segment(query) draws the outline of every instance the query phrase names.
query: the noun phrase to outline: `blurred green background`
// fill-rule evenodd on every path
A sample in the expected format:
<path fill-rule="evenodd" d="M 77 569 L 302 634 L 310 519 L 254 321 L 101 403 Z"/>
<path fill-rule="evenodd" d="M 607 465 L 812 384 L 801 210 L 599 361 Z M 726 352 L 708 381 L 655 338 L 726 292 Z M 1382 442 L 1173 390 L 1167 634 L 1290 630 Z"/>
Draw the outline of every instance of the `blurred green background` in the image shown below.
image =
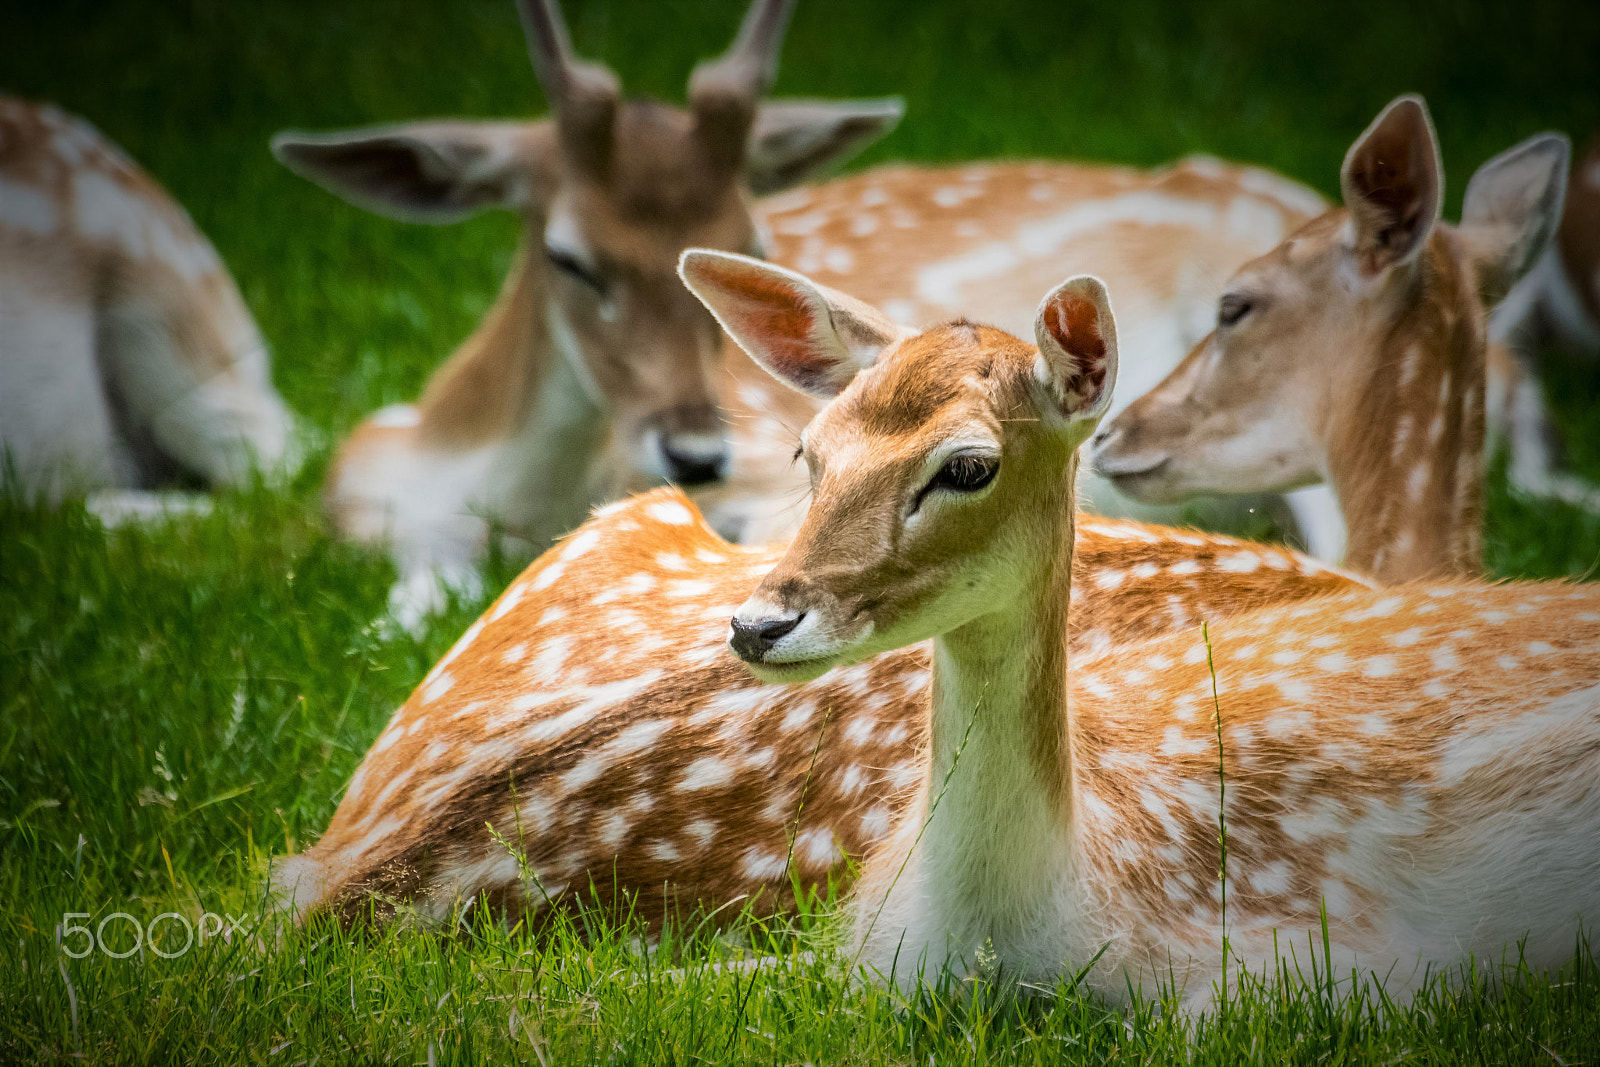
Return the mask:
<path fill-rule="evenodd" d="M 107 533 L 75 506 L 54 513 L 0 500 L 0 991 L 0 1060 L 30 1060 L 74 1047 L 51 931 L 63 912 L 246 906 L 262 856 L 314 842 L 381 724 L 482 605 L 461 603 L 418 641 L 375 626 L 392 572 L 382 558 L 329 540 L 317 497 L 328 446 L 368 410 L 410 397 L 488 307 L 511 260 L 516 222 L 502 212 L 441 229 L 390 222 L 352 208 L 280 168 L 267 153 L 268 136 L 282 127 L 329 128 L 436 115 L 537 116 L 543 109 L 510 0 L 12 1 L 0 10 L 0 90 L 54 101 L 89 118 L 170 188 L 222 251 L 274 348 L 277 385 L 322 436 L 318 454 L 287 494 L 258 488 L 226 495 L 211 518 Z M 1336 196 L 1337 168 L 1347 146 L 1388 99 L 1407 90 L 1426 95 L 1442 138 L 1451 217 L 1473 167 L 1536 130 L 1565 129 L 1580 143 L 1600 127 L 1600 3 L 1257 3 L 799 0 L 777 92 L 821 96 L 904 95 L 908 114 L 898 131 L 856 163 L 1036 156 L 1155 164 L 1195 150 L 1268 165 Z M 310 1013 L 343 1011 L 344 976 L 304 977 L 289 962 L 257 996 L 219 970 L 153 972 L 101 959 L 94 986 L 77 970 L 84 1025 L 106 1049 L 146 1042 L 164 1026 L 194 1047 L 259 1038 L 263 1058 L 299 997 L 324 1001 Z M 691 63 L 726 46 L 742 0 L 568 0 L 578 50 L 614 65 L 631 91 L 680 100 Z M 1488 560 L 1497 575 L 1580 575 L 1600 562 L 1600 517 L 1510 498 L 1496 472 L 1489 487 Z M 1578 470 L 1600 480 L 1600 371 L 1558 358 L 1547 379 Z M 517 560 L 490 562 L 491 590 L 515 572 Z"/>

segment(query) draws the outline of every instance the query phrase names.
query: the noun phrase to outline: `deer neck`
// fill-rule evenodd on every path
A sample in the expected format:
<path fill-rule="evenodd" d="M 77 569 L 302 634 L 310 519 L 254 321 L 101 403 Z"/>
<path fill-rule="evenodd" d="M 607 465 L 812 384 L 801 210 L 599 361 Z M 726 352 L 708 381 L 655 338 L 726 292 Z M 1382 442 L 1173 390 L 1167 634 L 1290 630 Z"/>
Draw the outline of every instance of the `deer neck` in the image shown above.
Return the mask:
<path fill-rule="evenodd" d="M 943 900 L 940 908 L 970 945 L 992 937 L 997 943 L 1021 934 L 1046 911 L 1065 873 L 1069 810 L 1070 757 L 1066 694 L 1066 639 L 1074 538 L 1072 480 L 1060 480 L 1051 520 L 1058 535 L 1035 572 L 1018 585 L 1024 592 L 1008 607 L 979 617 L 934 641 L 930 773 L 927 802 L 933 809 L 923 853 L 930 893 Z"/>
<path fill-rule="evenodd" d="M 1449 235 L 1436 234 L 1401 302 L 1403 310 L 1381 333 L 1372 358 L 1347 385 L 1347 396 L 1331 405 L 1337 421 L 1329 428 L 1329 479 L 1342 503 L 1350 538 L 1344 565 L 1387 584 L 1432 577 L 1478 575 L 1482 566 L 1482 457 L 1484 446 L 1485 328 L 1470 272 L 1448 250 Z"/>
<path fill-rule="evenodd" d="M 490 510 L 513 531 L 539 544 L 583 520 L 596 492 L 596 470 L 606 454 L 610 436 L 609 418 L 593 399 L 576 366 L 579 354 L 564 351 L 546 302 L 549 267 L 525 239 L 496 302 L 477 329 L 430 382 L 420 402 L 419 439 L 430 448 L 452 452 L 499 448 Z"/>

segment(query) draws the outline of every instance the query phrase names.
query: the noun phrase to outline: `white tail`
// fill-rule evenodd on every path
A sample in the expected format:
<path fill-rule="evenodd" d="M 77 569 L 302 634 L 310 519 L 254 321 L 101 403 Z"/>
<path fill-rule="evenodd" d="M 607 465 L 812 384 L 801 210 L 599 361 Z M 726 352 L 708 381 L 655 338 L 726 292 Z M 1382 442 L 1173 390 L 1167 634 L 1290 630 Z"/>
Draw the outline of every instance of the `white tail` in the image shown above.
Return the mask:
<path fill-rule="evenodd" d="M 959 322 L 888 344 L 807 429 L 803 455 L 817 482 L 816 500 L 799 534 L 735 616 L 733 645 L 762 679 L 801 680 L 932 637 L 929 764 L 890 841 L 867 860 L 855 905 L 858 948 L 867 966 L 908 985 L 943 967 L 1045 984 L 1088 965 L 1087 985 L 1115 1002 L 1175 979 L 1190 1005 L 1206 1004 L 1225 976 L 1317 960 L 1333 974 L 1375 976 L 1401 999 L 1429 974 L 1509 953 L 1539 970 L 1570 961 L 1580 931 L 1600 914 L 1600 589 L 1576 585 L 1452 583 L 1354 591 L 1265 607 L 1213 622 L 1210 648 L 1195 630 L 1122 643 L 1095 657 L 1073 647 L 1074 541 L 1073 470 L 1116 376 L 1117 336 L 1103 285 L 1077 277 L 1047 295 L 1036 320 L 1037 349 L 997 330 Z M 758 359 L 801 385 L 833 359 L 795 314 L 746 331 Z M 1220 776 L 1226 771 L 1227 912 L 1219 879 Z M 760 293 L 729 270 L 723 288 Z M 700 284 L 719 312 L 737 302 Z"/>
<path fill-rule="evenodd" d="M 288 461 L 293 419 L 270 382 L 266 345 L 216 250 L 160 186 L 91 125 L 54 107 L 0 95 L 0 458 L 23 492 L 55 499 L 70 491 L 129 490 L 100 496 L 110 512 L 140 512 L 161 501 L 148 493 L 184 471 L 213 486 L 239 483 L 257 463 L 269 471 Z"/>
<path fill-rule="evenodd" d="M 1567 158 L 1566 139 L 1551 134 L 1533 138 L 1486 163 L 1469 182 L 1459 227 L 1436 222 L 1443 184 L 1432 125 L 1421 99 L 1405 96 L 1386 109 L 1349 151 L 1341 177 L 1347 205 L 1310 223 L 1269 254 L 1237 271 L 1220 302 L 1216 328 L 1167 379 L 1112 420 L 1096 440 L 1095 464 L 1128 493 L 1158 501 L 1198 492 L 1264 491 L 1327 480 L 1343 507 L 1349 537 L 1346 565 L 1386 582 L 1452 574 L 1471 575 L 1480 571 L 1485 399 L 1491 365 L 1486 362 L 1486 308 L 1535 262 L 1560 214 Z M 1515 366 L 1503 360 L 1493 366 L 1506 375 Z"/>

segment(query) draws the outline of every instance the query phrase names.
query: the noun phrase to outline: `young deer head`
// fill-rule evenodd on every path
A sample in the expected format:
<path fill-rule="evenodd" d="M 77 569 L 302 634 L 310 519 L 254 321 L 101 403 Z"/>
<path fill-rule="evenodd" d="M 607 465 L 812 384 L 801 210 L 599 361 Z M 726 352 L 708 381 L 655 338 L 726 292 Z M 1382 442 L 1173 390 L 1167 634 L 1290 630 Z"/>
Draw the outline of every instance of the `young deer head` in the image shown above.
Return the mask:
<path fill-rule="evenodd" d="M 687 110 L 644 99 L 625 99 L 611 70 L 575 57 L 556 0 L 520 0 L 533 66 L 554 114 L 542 123 L 429 122 L 325 134 L 282 133 L 273 140 L 273 151 L 286 166 L 359 205 L 401 219 L 444 224 L 488 207 L 511 208 L 526 219 L 525 250 L 506 289 L 521 346 L 551 346 L 566 361 L 595 420 L 610 418 L 634 477 L 692 485 L 721 478 L 729 458 L 718 394 L 721 338 L 710 316 L 683 288 L 675 273 L 678 253 L 692 245 L 751 251 L 758 245 L 748 194 L 794 183 L 882 134 L 899 116 L 895 102 L 762 104 L 762 97 L 775 78 L 779 49 L 794 0 L 755 0 L 729 52 L 696 68 L 690 79 Z M 508 337 L 497 339 L 498 366 L 478 370 L 500 376 L 501 412 L 450 399 L 471 385 L 436 379 L 424 404 L 424 428 L 438 441 L 511 437 L 535 386 L 517 366 L 527 358 Z"/>
<path fill-rule="evenodd" d="M 1350 149 L 1340 174 L 1345 206 L 1313 220 L 1271 253 L 1240 268 L 1220 302 L 1216 327 L 1162 383 L 1107 425 L 1095 442 L 1094 464 L 1124 491 L 1146 500 L 1174 500 L 1190 494 L 1271 490 L 1328 481 L 1340 499 L 1350 533 L 1346 564 L 1386 581 L 1478 570 L 1481 563 L 1481 492 L 1484 421 L 1486 311 L 1538 258 L 1561 213 L 1567 156 L 1565 138 L 1537 136 L 1484 164 L 1469 183 L 1459 227 L 1438 222 L 1443 183 L 1433 126 L 1421 98 L 1408 96 L 1392 102 Z"/>
<path fill-rule="evenodd" d="M 905 338 L 876 327 L 862 307 L 771 267 L 698 251 L 685 257 L 684 276 L 761 364 L 799 387 L 834 390 L 850 363 L 871 360 L 807 431 L 804 448 L 818 488 L 803 530 L 734 617 L 732 647 L 760 679 L 798 680 L 907 642 L 933 638 L 928 765 L 891 838 L 866 861 L 855 907 L 859 959 L 888 978 L 915 984 L 942 968 L 1036 984 L 1075 974 L 1109 999 L 1176 981 L 1187 1008 L 1203 1006 L 1242 969 L 1267 978 L 1311 950 L 1330 973 L 1375 978 L 1402 1000 L 1432 975 L 1513 950 L 1535 970 L 1569 963 L 1579 932 L 1600 913 L 1600 643 L 1600 591 L 1592 586 L 1448 583 L 1346 592 L 1219 619 L 1208 634 L 1173 632 L 1084 657 L 1066 641 L 1074 548 L 1073 453 L 1095 426 L 1116 373 L 1116 333 L 1102 286 L 1077 277 L 1047 295 L 1036 320 L 1037 350 L 999 331 L 958 322 Z M 1217 826 L 1225 813 L 1227 858 L 1220 883 Z"/>
<path fill-rule="evenodd" d="M 1027 557 L 1018 534 L 1043 522 L 1071 524 L 1076 450 L 1108 406 L 1116 367 L 1115 333 L 1103 284 L 1087 275 L 1065 283 L 1048 296 L 1036 316 L 1037 352 L 997 329 L 959 321 L 910 337 L 873 310 L 789 272 L 737 257 L 696 250 L 684 255 L 683 278 L 754 360 L 797 389 L 836 397 L 803 433 L 801 450 L 811 474 L 815 501 L 792 545 L 732 620 L 732 647 L 760 677 L 774 681 L 805 680 L 833 667 L 929 637 L 972 619 L 975 604 L 1026 589 L 1042 579 L 1036 561 Z"/>

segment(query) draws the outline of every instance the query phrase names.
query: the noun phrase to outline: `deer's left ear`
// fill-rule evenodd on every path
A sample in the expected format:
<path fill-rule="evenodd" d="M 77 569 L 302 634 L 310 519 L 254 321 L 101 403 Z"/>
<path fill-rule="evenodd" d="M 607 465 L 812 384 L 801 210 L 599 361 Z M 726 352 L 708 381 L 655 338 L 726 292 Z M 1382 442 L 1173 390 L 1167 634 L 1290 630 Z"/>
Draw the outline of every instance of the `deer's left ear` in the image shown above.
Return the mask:
<path fill-rule="evenodd" d="M 1535 264 L 1559 224 L 1564 204 L 1571 146 L 1564 134 L 1546 133 L 1529 139 L 1487 161 L 1473 176 L 1465 192 L 1460 232 L 1479 269 L 1484 298 L 1492 306 Z"/>
<path fill-rule="evenodd" d="M 769 100 L 760 105 L 749 135 L 747 153 L 748 182 L 752 192 L 764 196 L 816 178 L 880 140 L 893 130 L 904 113 L 904 102 L 898 97 L 858 100 Z"/>
<path fill-rule="evenodd" d="M 1117 370 L 1116 328 L 1106 287 L 1097 277 L 1082 275 L 1068 279 L 1045 297 L 1036 315 L 1035 332 L 1039 353 L 1035 360 L 1034 377 L 1042 395 L 1046 416 L 1063 419 L 1067 425 L 1087 431 L 1104 415 L 1110 403 Z"/>
<path fill-rule="evenodd" d="M 1391 266 L 1408 261 L 1420 252 L 1439 217 L 1443 188 L 1442 168 L 1436 134 L 1425 104 L 1420 96 L 1404 95 L 1389 104 L 1348 151 L 1341 172 L 1341 191 L 1355 228 L 1353 252 L 1363 274 L 1374 275 Z"/>

